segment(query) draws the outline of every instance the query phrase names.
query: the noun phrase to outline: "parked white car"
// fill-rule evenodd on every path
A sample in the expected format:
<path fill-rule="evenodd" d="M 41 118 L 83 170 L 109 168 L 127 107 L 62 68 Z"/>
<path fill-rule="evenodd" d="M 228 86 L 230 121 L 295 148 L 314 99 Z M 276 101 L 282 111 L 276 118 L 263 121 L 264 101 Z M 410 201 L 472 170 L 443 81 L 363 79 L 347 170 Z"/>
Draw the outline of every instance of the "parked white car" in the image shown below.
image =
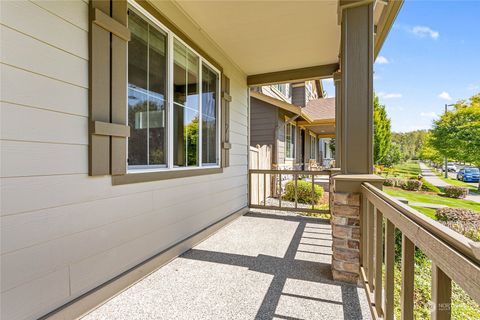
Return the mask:
<path fill-rule="evenodd" d="M 457 166 L 455 165 L 457 164 L 452 163 L 448 163 L 447 166 L 447 170 L 450 172 L 457 172 L 458 170 Z M 442 166 L 442 171 L 445 171 L 445 165 Z"/>

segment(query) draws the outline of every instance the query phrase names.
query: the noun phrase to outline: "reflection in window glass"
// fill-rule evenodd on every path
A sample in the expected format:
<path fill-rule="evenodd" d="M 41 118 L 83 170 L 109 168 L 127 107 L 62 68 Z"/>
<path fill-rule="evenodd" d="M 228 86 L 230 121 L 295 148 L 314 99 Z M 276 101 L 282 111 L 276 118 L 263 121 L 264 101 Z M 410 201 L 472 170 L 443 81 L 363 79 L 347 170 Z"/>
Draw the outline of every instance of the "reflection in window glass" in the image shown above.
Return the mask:
<path fill-rule="evenodd" d="M 174 159 L 173 164 L 178 167 L 195 166 L 199 165 L 198 153 L 199 141 L 199 134 L 198 130 L 199 122 L 199 58 L 195 54 L 179 41 L 174 40 L 174 59 L 173 78 L 174 92 L 173 121 L 173 157 Z"/>
<path fill-rule="evenodd" d="M 131 135 L 128 140 L 128 166 L 149 165 L 156 165 L 165 166 L 167 162 L 166 106 L 167 64 L 167 35 L 147 22 L 134 11 L 129 9 L 128 25 L 131 32 L 131 40 L 128 45 L 128 119 L 131 130 Z"/>
<path fill-rule="evenodd" d="M 217 91 L 218 83 L 219 79 L 218 74 L 203 64 L 202 69 L 202 164 L 217 164 L 217 116 Z"/>

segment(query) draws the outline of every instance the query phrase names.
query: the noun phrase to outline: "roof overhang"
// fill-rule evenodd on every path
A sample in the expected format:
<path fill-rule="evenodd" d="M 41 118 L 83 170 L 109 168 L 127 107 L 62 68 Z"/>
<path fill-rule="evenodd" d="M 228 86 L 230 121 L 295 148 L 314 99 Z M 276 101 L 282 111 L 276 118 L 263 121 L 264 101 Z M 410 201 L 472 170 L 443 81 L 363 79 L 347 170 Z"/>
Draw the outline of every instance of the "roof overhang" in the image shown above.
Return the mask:
<path fill-rule="evenodd" d="M 193 22 L 195 26 L 209 37 L 225 55 L 247 75 L 249 86 L 277 83 L 300 81 L 330 77 L 338 68 L 340 44 L 340 24 L 342 5 L 359 5 L 375 2 L 374 19 L 376 33 L 374 47 L 377 55 L 404 0 L 358 0 L 346 1 L 342 0 L 302 1 L 248 1 L 244 0 L 224 1 L 198 1 L 174 0 L 174 4 Z M 161 0 L 151 0 L 153 5 Z"/>

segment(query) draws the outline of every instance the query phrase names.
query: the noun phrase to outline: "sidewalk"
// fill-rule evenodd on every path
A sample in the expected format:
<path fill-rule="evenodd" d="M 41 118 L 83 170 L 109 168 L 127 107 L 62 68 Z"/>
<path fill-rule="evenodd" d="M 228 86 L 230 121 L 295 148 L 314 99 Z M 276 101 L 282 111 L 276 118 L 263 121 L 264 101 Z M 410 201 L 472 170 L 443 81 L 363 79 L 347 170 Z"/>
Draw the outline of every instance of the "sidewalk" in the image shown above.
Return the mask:
<path fill-rule="evenodd" d="M 427 181 L 435 186 L 440 187 L 444 187 L 452 185 L 448 183 L 439 178 L 435 173 L 430 170 L 424 163 L 420 162 L 419 164 L 421 169 L 422 175 L 425 179 Z M 480 203 L 480 195 L 476 194 L 468 194 L 465 199 L 468 200 L 474 201 Z"/>

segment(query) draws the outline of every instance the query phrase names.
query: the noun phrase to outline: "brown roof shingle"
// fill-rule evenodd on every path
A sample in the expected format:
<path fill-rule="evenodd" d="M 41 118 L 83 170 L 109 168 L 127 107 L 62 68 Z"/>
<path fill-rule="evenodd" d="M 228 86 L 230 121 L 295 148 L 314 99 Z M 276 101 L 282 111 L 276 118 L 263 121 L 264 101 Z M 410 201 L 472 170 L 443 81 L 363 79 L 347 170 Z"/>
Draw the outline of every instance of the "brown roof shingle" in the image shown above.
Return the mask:
<path fill-rule="evenodd" d="M 315 99 L 308 102 L 306 107 L 302 108 L 302 112 L 307 116 L 313 121 L 323 120 L 330 119 L 335 119 L 335 97 L 331 98 L 327 98 Z"/>

